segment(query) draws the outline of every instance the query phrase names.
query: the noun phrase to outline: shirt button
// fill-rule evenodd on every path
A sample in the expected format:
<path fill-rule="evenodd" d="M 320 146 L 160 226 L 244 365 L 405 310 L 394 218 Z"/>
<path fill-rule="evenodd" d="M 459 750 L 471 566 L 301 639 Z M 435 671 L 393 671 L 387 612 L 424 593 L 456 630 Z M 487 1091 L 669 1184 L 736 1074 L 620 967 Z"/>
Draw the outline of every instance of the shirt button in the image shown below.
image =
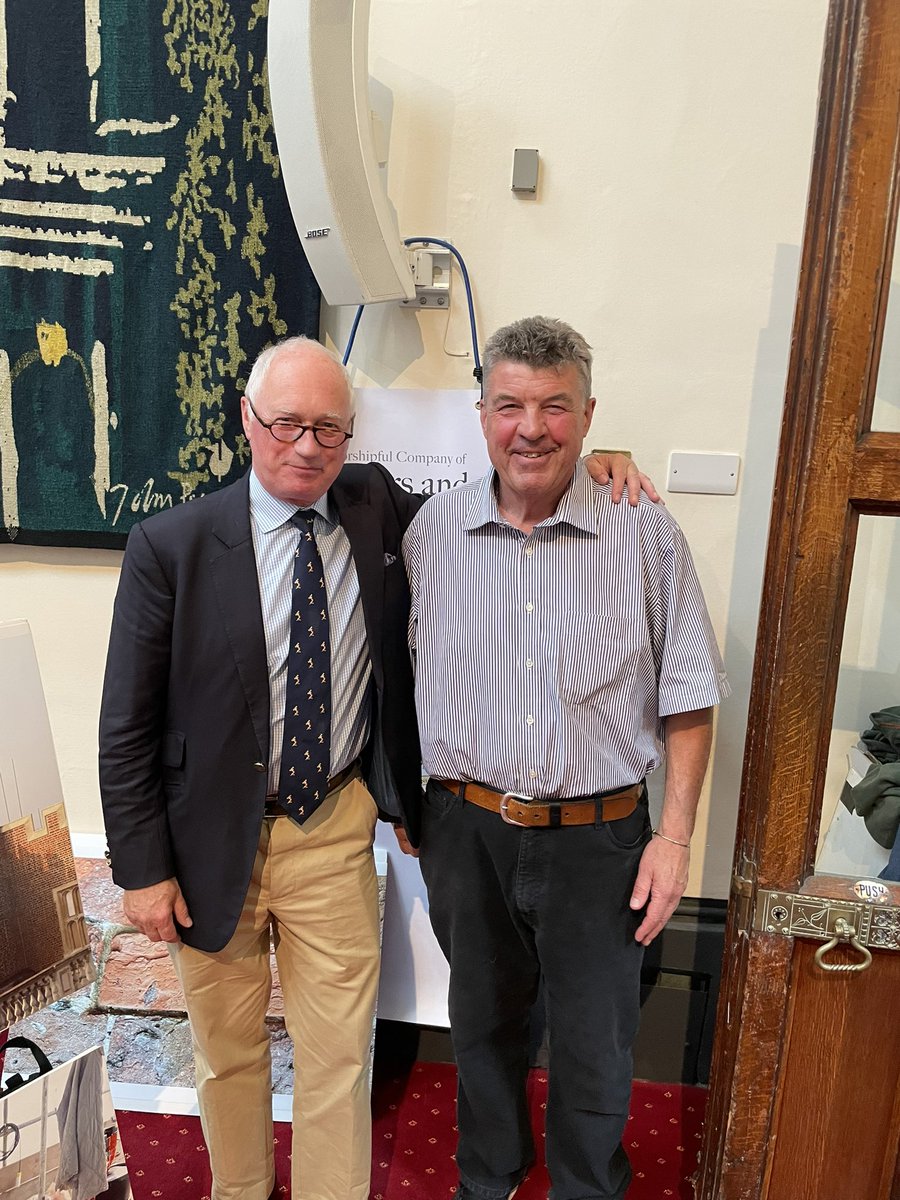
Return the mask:
<path fill-rule="evenodd" d="M 536 779 L 538 774 L 536 770 L 532 769 L 530 770 L 529 771 L 529 777 L 532 779 Z"/>
<path fill-rule="evenodd" d="M 532 715 L 528 715 L 526 719 L 526 723 L 529 725 L 533 725 L 535 721 L 534 717 Z"/>
<path fill-rule="evenodd" d="M 526 659 L 525 664 L 527 668 L 532 668 L 534 664 L 532 659 Z"/>
<path fill-rule="evenodd" d="M 531 613 L 534 608 L 534 604 L 531 602 L 527 602 L 525 606 L 526 612 Z"/>
<path fill-rule="evenodd" d="M 254 770 L 261 773 L 267 770 L 266 764 L 262 762 L 255 762 L 253 765 Z"/>
<path fill-rule="evenodd" d="M 528 545 L 525 549 L 525 554 L 529 557 L 533 555 L 534 551 L 534 545 Z"/>

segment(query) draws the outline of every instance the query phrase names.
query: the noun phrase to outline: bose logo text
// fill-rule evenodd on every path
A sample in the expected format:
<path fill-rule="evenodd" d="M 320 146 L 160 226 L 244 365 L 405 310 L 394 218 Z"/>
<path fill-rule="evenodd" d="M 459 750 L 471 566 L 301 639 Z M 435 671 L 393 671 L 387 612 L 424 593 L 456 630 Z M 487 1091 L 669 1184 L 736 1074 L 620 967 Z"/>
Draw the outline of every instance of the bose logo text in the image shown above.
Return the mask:
<path fill-rule="evenodd" d="M 330 227 L 324 227 L 320 228 L 308 229 L 305 235 L 305 239 L 322 238 L 327 237 L 330 233 Z"/>

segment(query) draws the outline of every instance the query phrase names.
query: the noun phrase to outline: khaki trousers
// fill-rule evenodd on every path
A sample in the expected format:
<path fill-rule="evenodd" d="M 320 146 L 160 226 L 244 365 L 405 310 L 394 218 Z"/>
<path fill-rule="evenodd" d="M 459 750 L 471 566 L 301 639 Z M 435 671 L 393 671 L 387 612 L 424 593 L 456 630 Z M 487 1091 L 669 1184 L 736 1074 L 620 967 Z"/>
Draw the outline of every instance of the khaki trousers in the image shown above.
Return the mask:
<path fill-rule="evenodd" d="M 379 968 L 379 919 L 372 842 L 377 808 L 358 777 L 333 794 L 301 828 L 286 816 L 264 820 L 249 890 L 236 932 L 222 951 L 208 954 L 179 943 L 171 954 L 185 994 L 192 1032 L 199 1106 L 213 1173 L 212 1200 L 267 1200 L 274 1183 L 270 1045 L 265 1016 L 272 986 L 268 952 L 272 936 L 283 991 L 286 1025 L 294 1045 L 292 1200 L 368 1200 L 371 1157 L 371 1120 L 368 1069 Z"/>

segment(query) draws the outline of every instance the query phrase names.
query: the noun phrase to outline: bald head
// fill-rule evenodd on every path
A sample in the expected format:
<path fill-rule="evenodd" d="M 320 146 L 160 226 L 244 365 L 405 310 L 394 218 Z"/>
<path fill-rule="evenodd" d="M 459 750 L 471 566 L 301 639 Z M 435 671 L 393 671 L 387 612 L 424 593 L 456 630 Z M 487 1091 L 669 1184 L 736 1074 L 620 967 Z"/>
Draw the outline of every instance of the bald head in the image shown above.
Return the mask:
<path fill-rule="evenodd" d="M 319 360 L 329 363 L 335 368 L 335 376 L 342 380 L 351 414 L 354 410 L 353 389 L 346 369 L 338 356 L 319 342 L 302 335 L 298 335 L 283 339 L 265 348 L 254 361 L 245 389 L 245 395 L 249 397 L 254 406 L 262 393 L 266 377 L 274 364 L 284 357 L 289 356 L 297 360 L 298 369 L 302 370 L 302 363 Z"/>

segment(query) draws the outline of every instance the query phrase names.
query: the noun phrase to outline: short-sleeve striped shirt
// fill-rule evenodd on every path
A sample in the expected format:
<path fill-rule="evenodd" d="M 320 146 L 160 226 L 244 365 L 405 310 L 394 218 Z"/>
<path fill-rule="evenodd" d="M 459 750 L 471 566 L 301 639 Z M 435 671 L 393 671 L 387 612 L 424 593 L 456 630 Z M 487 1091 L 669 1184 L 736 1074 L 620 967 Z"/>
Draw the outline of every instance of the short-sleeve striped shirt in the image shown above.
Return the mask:
<path fill-rule="evenodd" d="M 547 798 L 594 794 L 636 782 L 662 762 L 663 717 L 716 705 L 730 691 L 691 557 L 681 530 L 666 509 L 642 497 L 639 505 L 612 504 L 609 485 L 595 484 L 580 463 L 554 514 L 526 534 L 500 517 L 494 491 L 494 475 L 431 498 L 415 518 L 404 539 L 404 553 L 411 586 L 410 645 L 416 661 L 416 701 L 425 772 L 436 777 L 480 781 L 492 787 Z"/>
<path fill-rule="evenodd" d="M 325 574 L 330 631 L 332 720 L 330 776 L 335 775 L 361 753 L 369 734 L 371 668 L 357 574 L 347 535 L 335 518 L 327 494 L 310 507 L 315 509 L 314 531 Z M 269 495 L 252 471 L 250 477 L 250 516 L 266 645 L 270 702 L 269 794 L 277 794 L 283 731 L 291 603 L 291 582 L 298 531 L 289 521 L 298 507 Z"/>

